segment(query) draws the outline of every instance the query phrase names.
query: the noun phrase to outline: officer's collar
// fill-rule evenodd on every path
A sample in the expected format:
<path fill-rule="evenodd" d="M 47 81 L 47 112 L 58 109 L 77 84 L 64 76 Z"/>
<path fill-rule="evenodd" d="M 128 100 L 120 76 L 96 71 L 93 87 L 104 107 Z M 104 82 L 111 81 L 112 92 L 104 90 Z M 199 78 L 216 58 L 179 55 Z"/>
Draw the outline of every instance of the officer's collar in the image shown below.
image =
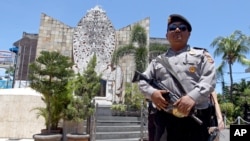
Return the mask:
<path fill-rule="evenodd" d="M 190 46 L 188 45 L 187 44 L 184 48 L 178 51 L 173 51 L 172 48 L 170 48 L 168 49 L 166 54 L 170 53 L 173 54 L 178 54 L 182 52 L 189 51 L 190 51 Z"/>

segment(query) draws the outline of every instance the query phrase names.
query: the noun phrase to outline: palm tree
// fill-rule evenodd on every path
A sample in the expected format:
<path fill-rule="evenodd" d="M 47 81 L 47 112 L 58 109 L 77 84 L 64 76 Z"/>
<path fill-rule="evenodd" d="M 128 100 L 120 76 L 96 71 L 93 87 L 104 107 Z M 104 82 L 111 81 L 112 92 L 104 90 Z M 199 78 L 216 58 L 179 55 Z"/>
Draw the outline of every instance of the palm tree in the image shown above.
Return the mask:
<path fill-rule="evenodd" d="M 232 71 L 232 65 L 236 62 L 238 62 L 243 65 L 248 65 L 250 64 L 250 60 L 247 59 L 245 55 L 245 54 L 249 53 L 250 49 L 249 46 L 247 46 L 249 43 L 249 38 L 240 31 L 239 30 L 235 30 L 230 36 L 226 37 L 222 37 L 220 36 L 214 39 L 214 40 L 211 44 L 212 47 L 216 47 L 214 54 L 215 58 L 217 56 L 223 55 L 222 56 L 223 63 L 227 63 L 229 66 L 230 84 L 230 89 L 229 93 L 231 102 L 233 100 L 232 97 L 233 80 Z"/>
<path fill-rule="evenodd" d="M 139 25 L 135 25 L 132 30 L 131 35 L 130 43 L 128 45 L 121 47 L 120 47 L 116 50 L 115 51 L 112 57 L 112 64 L 116 64 L 119 62 L 119 58 L 128 55 L 134 55 L 134 62 L 136 66 L 136 70 L 141 72 L 145 71 L 146 68 L 149 62 L 158 55 L 166 51 L 167 49 L 166 45 L 155 43 L 150 45 L 149 48 L 149 56 L 148 53 L 148 49 L 146 48 L 147 44 L 147 37 L 145 29 Z M 129 102 L 128 101 L 127 99 L 133 99 L 133 97 L 136 97 L 136 92 L 134 92 L 134 88 L 132 86 L 134 85 L 130 85 L 130 87 L 125 86 L 127 91 L 133 91 L 133 96 L 132 93 L 126 92 L 125 97 L 125 102 Z M 134 104 L 136 103 L 134 100 Z"/>
<path fill-rule="evenodd" d="M 225 86 L 224 74 L 225 62 L 223 61 L 216 69 L 216 76 L 217 80 L 221 81 L 222 85 L 222 92 L 224 90 Z"/>
<path fill-rule="evenodd" d="M 125 56 L 129 54 L 131 54 L 135 56 L 136 70 L 140 71 L 144 71 L 147 65 L 148 60 L 147 62 L 148 51 L 146 47 L 147 43 L 147 38 L 146 31 L 143 27 L 138 24 L 134 26 L 131 33 L 131 37 L 130 42 L 128 45 L 121 47 L 118 48 L 114 53 L 112 57 L 112 64 L 117 64 L 119 60 L 119 58 Z"/>
<path fill-rule="evenodd" d="M 148 55 L 148 51 L 146 47 L 147 43 L 147 37 L 145 29 L 139 25 L 135 25 L 132 30 L 130 42 L 130 44 L 119 48 L 115 51 L 112 58 L 112 62 L 115 64 L 117 64 L 119 60 L 119 57 L 122 57 L 126 55 L 131 54 L 135 56 L 136 71 L 137 70 L 141 72 L 142 72 L 146 69 L 148 62 L 149 62 L 158 55 L 166 51 L 168 47 L 166 47 L 166 45 L 155 43 L 150 45 L 149 48 L 149 57 Z M 137 47 L 133 44 L 138 44 L 138 47 Z"/>
<path fill-rule="evenodd" d="M 222 96 L 224 102 L 225 99 L 225 97 L 228 93 L 227 92 L 227 90 L 229 88 L 225 87 L 224 73 L 225 67 L 225 62 L 223 61 L 216 69 L 216 75 L 217 81 L 220 81 L 222 85 L 222 90 L 223 98 Z"/>

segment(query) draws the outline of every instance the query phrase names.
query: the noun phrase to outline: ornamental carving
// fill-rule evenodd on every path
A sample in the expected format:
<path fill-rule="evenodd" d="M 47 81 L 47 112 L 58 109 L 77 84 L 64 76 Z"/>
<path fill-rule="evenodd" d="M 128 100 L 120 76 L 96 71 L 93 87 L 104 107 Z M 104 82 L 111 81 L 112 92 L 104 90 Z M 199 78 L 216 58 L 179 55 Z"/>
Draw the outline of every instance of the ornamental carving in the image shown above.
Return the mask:
<path fill-rule="evenodd" d="M 104 69 L 111 63 L 112 55 L 115 49 L 115 30 L 111 22 L 106 15 L 106 12 L 103 10 L 98 6 L 97 6 L 87 11 L 86 15 L 82 18 L 75 29 L 73 37 L 73 51 L 74 61 L 78 70 L 78 72 L 82 72 L 86 68 L 88 63 L 93 56 L 95 53 L 97 57 L 97 61 L 96 72 L 99 73 Z"/>

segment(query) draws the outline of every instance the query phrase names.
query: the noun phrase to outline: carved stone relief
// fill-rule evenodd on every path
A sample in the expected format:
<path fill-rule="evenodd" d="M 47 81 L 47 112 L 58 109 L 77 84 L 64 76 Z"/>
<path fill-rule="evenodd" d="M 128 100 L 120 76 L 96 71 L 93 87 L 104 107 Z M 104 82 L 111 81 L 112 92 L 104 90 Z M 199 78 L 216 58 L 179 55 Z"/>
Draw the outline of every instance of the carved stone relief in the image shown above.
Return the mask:
<path fill-rule="evenodd" d="M 80 21 L 75 29 L 75 31 L 73 37 L 73 51 L 74 61 L 78 68 L 79 72 L 81 72 L 86 68 L 89 61 L 93 56 L 95 53 L 97 57 L 97 63 L 96 72 L 101 73 L 99 72 L 108 66 L 111 62 L 111 58 L 115 48 L 115 30 L 112 24 L 106 15 L 105 11 L 100 8 L 101 7 L 95 6 L 97 7 L 90 9 L 87 13 Z"/>
<path fill-rule="evenodd" d="M 122 79 L 122 69 L 115 69 L 119 67 L 113 65 L 111 69 L 111 63 L 112 55 L 115 49 L 115 30 L 111 22 L 106 15 L 105 11 L 98 6 L 96 6 L 88 11 L 86 15 L 82 18 L 75 29 L 73 36 L 73 54 L 75 65 L 76 65 L 74 69 L 75 71 L 80 73 L 84 71 L 93 55 L 96 54 L 97 60 L 97 64 L 95 70 L 98 74 L 102 74 L 102 79 L 105 83 L 106 95 L 107 100 L 111 101 L 115 99 L 115 94 L 121 93 Z"/>

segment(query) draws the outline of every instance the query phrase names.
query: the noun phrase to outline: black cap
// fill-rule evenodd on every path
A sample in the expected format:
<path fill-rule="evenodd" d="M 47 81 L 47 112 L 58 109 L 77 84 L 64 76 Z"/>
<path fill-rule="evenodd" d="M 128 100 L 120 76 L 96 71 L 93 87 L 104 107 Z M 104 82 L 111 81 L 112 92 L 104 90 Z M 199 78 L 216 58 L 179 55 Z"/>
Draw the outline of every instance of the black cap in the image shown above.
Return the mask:
<path fill-rule="evenodd" d="M 187 26 L 189 32 L 193 31 L 192 30 L 191 24 L 189 22 L 186 18 L 181 15 L 177 14 L 171 14 L 168 19 L 168 25 L 169 25 L 174 22 L 179 22 L 177 21 L 182 22 Z"/>

